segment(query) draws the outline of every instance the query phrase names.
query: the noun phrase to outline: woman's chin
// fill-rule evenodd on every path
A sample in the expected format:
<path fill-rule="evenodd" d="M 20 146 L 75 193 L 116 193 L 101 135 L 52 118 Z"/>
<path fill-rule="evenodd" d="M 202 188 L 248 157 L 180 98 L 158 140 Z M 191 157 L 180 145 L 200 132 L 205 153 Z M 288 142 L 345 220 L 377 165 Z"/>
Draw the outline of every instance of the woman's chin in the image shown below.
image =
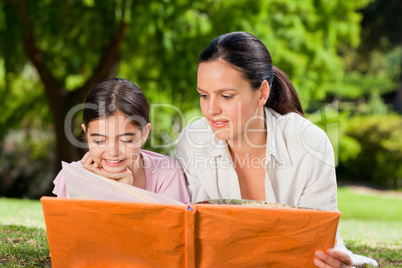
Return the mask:
<path fill-rule="evenodd" d="M 231 137 L 229 129 L 228 131 L 216 130 L 218 131 L 214 131 L 214 135 L 219 139 L 227 141 L 229 141 Z"/>

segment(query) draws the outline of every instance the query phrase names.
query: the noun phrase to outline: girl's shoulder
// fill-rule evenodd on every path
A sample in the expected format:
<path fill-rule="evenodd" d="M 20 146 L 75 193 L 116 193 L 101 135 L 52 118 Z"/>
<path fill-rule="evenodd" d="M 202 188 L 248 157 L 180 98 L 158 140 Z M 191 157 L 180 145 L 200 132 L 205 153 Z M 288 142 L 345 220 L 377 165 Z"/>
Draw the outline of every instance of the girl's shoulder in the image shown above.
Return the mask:
<path fill-rule="evenodd" d="M 146 150 L 141 150 L 141 153 L 144 159 L 144 165 L 145 169 L 152 170 L 154 173 L 156 169 L 163 167 L 164 171 L 169 170 L 173 171 L 179 167 L 181 167 L 178 161 L 173 158 L 169 156 Z"/>
<path fill-rule="evenodd" d="M 168 161 L 176 161 L 176 160 L 169 156 L 165 155 L 155 152 L 142 149 L 141 152 L 142 156 L 147 159 L 157 159 L 155 160 L 162 159 Z"/>

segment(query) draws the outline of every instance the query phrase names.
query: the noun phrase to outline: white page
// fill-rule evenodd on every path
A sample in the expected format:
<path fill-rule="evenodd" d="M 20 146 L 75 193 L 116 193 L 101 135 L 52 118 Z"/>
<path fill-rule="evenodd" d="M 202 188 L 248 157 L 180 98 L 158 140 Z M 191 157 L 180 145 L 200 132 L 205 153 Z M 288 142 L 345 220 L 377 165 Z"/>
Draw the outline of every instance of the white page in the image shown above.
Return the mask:
<path fill-rule="evenodd" d="M 160 195 L 132 186 L 103 177 L 86 170 L 79 169 L 75 166 L 66 162 L 62 162 L 63 174 L 66 184 L 68 192 L 71 198 L 80 199 L 93 199 L 98 200 L 123 201 L 170 204 L 180 205 L 184 205 L 184 204 L 171 198 Z"/>

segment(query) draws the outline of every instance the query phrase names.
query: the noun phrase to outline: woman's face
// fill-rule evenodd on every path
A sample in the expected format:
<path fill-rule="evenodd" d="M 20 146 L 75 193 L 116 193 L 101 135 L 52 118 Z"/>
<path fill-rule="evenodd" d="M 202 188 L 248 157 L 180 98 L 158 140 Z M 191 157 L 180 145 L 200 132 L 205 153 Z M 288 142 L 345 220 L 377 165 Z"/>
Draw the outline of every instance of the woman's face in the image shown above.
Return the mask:
<path fill-rule="evenodd" d="M 200 104 L 203 115 L 214 132 L 215 136 L 230 143 L 236 142 L 240 142 L 247 137 L 249 131 L 253 131 L 258 122 L 260 123 L 264 116 L 263 106 L 265 103 L 269 93 L 269 87 L 267 92 L 263 90 L 253 90 L 248 82 L 243 77 L 241 73 L 222 60 L 218 60 L 210 62 L 203 62 L 198 65 L 197 90 L 200 94 Z M 262 100 L 266 97 L 265 101 Z"/>
<path fill-rule="evenodd" d="M 92 159 L 103 167 L 107 171 L 113 173 L 118 173 L 124 171 L 128 168 L 133 166 L 139 159 L 141 147 L 146 140 L 150 129 L 150 124 L 147 124 L 146 129 L 143 131 L 137 126 L 131 123 L 126 115 L 118 111 L 114 115 L 89 122 L 87 130 L 83 124 L 82 127 L 85 132 L 89 147 L 89 151 Z"/>

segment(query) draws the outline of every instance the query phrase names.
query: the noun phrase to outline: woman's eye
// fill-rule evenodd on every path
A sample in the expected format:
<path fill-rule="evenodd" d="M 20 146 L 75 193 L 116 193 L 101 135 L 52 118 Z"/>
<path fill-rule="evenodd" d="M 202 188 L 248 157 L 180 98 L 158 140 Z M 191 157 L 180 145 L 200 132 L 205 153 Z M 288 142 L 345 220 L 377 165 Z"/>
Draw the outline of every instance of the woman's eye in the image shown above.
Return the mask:
<path fill-rule="evenodd" d="M 229 99 L 230 99 L 234 96 L 230 95 L 222 95 L 223 98 L 228 100 Z"/>
<path fill-rule="evenodd" d="M 104 140 L 97 140 L 93 141 L 95 144 L 101 144 L 105 142 Z"/>
<path fill-rule="evenodd" d="M 204 94 L 200 94 L 200 98 L 206 99 L 207 97 L 208 96 Z"/>

